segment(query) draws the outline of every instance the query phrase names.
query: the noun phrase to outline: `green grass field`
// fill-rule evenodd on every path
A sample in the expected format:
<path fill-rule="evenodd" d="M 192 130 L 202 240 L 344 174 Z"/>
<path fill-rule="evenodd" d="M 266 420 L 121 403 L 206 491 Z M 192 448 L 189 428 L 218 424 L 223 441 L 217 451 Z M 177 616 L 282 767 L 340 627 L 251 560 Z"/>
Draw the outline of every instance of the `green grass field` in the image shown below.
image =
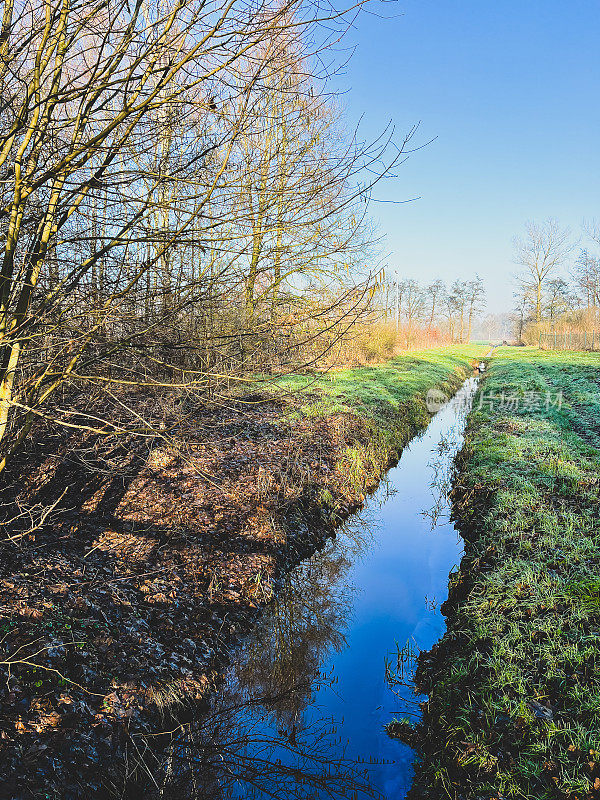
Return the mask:
<path fill-rule="evenodd" d="M 301 413 L 308 415 L 327 415 L 338 412 L 366 414 L 375 418 L 383 411 L 395 410 L 420 395 L 424 397 L 430 387 L 443 385 L 454 373 L 463 376 L 473 360 L 485 354 L 487 347 L 479 345 L 461 345 L 452 347 L 406 352 L 380 365 L 319 373 L 293 375 L 278 379 L 270 384 L 271 390 L 296 393 L 304 398 L 301 404 Z"/>
<path fill-rule="evenodd" d="M 414 797 L 566 799 L 600 798 L 600 353 L 540 352 L 532 348 L 499 348 L 471 416 L 455 489 L 455 509 L 468 543 L 460 571 L 451 575 L 447 633 L 438 649 L 420 658 L 419 678 L 430 698 L 425 710 L 423 764 L 417 774 Z"/>

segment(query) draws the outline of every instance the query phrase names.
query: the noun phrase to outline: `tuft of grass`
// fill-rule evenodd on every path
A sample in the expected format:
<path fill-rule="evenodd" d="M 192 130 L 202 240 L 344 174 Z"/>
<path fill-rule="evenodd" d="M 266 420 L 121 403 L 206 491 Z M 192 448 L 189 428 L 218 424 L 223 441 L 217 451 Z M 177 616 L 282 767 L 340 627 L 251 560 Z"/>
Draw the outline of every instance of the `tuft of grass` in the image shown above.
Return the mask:
<path fill-rule="evenodd" d="M 594 579 L 579 581 L 574 583 L 567 587 L 567 596 L 576 602 L 581 604 L 585 607 L 596 611 L 600 611 L 600 578 L 592 578 Z"/>
<path fill-rule="evenodd" d="M 187 698 L 187 693 L 183 684 L 174 681 L 169 683 L 157 684 L 148 689 L 148 700 L 150 704 L 154 705 L 159 712 L 165 713 L 174 708 L 183 705 Z"/>
<path fill-rule="evenodd" d="M 416 680 L 429 695 L 421 730 L 422 757 L 411 797 L 512 798 L 581 800 L 600 796 L 600 524 L 598 520 L 600 447 L 600 354 L 540 352 L 532 348 L 501 348 L 496 352 L 471 414 L 454 492 L 454 508 L 467 544 L 459 572 L 452 576 L 447 604 L 448 630 L 437 649 L 420 657 Z M 562 392 L 562 405 L 532 402 L 532 391 L 551 398 Z"/>

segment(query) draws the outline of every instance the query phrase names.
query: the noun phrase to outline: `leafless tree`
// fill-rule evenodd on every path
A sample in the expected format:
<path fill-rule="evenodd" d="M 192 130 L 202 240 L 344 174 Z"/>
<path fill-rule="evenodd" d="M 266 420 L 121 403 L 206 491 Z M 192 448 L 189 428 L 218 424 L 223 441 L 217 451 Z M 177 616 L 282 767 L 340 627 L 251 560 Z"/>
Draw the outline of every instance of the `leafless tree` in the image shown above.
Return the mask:
<path fill-rule="evenodd" d="M 547 282 L 546 303 L 547 309 L 549 316 L 550 326 L 553 327 L 557 318 L 573 308 L 575 299 L 571 293 L 568 282 L 562 278 L 555 278 Z"/>
<path fill-rule="evenodd" d="M 579 254 L 574 266 L 574 277 L 578 288 L 581 292 L 588 309 L 596 309 L 600 304 L 600 259 L 596 256 L 592 255 L 587 249 L 582 249 Z"/>
<path fill-rule="evenodd" d="M 447 308 L 448 313 L 454 317 L 452 324 L 453 333 L 452 337 L 454 340 L 463 343 L 465 336 L 465 326 L 468 303 L 469 291 L 466 282 L 458 279 L 452 283 L 450 295 L 448 299 Z"/>
<path fill-rule="evenodd" d="M 485 294 L 484 284 L 482 279 L 477 274 L 474 278 L 465 282 L 466 309 L 467 321 L 467 328 L 466 341 L 470 342 L 474 317 L 475 313 L 480 310 L 482 306 Z"/>
<path fill-rule="evenodd" d="M 525 269 L 520 280 L 525 291 L 531 290 L 534 298 L 535 319 L 538 323 L 542 320 L 543 308 L 543 293 L 546 281 L 556 273 L 559 268 L 563 266 L 572 248 L 569 229 L 560 227 L 559 223 L 553 219 L 548 219 L 545 223 L 539 224 L 532 222 L 527 222 L 525 236 L 515 238 L 516 262 Z"/>
<path fill-rule="evenodd" d="M 219 135 L 196 135 L 199 125 L 184 146 L 177 172 L 148 167 L 148 156 L 172 136 L 173 118 L 189 115 L 199 120 L 211 112 L 211 89 L 217 81 L 226 86 L 237 61 L 263 39 L 266 33 L 285 24 L 285 7 L 264 5 L 251 15 L 240 4 L 182 0 L 174 5 L 119 2 L 110 8 L 101 0 L 89 3 L 75 2 L 17 3 L 5 0 L 3 17 L 0 126 L 0 229 L 4 242 L 0 281 L 0 469 L 31 428 L 32 422 L 51 398 L 80 369 L 92 344 L 118 316 L 131 311 L 131 299 L 151 267 L 159 263 L 168 270 L 168 252 L 186 235 L 213 187 L 208 174 L 197 192 L 196 203 L 174 215 L 166 200 L 177 181 L 218 149 Z M 239 120 L 232 120 L 218 156 L 224 166 Z M 140 328 L 127 334 L 139 338 Z M 164 220 L 159 229 L 150 221 Z"/>
<path fill-rule="evenodd" d="M 410 347 L 412 343 L 415 332 L 415 328 L 423 321 L 425 306 L 424 292 L 422 288 L 416 280 L 411 279 L 406 282 L 404 296 L 404 315 L 406 330 L 406 346 Z"/>
<path fill-rule="evenodd" d="M 519 343 L 523 343 L 523 336 L 525 329 L 531 318 L 530 316 L 532 308 L 531 298 L 525 293 L 521 291 L 514 294 L 517 300 L 515 308 L 513 320 L 515 325 L 517 341 Z"/>
<path fill-rule="evenodd" d="M 446 288 L 444 282 L 438 278 L 425 289 L 428 300 L 429 308 L 428 327 L 430 331 L 434 324 L 435 316 L 446 294 Z"/>

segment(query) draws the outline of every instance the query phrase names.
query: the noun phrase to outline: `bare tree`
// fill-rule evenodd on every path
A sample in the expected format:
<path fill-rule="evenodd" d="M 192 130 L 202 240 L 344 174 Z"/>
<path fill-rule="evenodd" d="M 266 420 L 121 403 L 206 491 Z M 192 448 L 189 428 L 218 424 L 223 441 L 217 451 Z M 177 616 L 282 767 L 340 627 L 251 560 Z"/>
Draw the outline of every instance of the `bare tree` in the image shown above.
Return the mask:
<path fill-rule="evenodd" d="M 436 312 L 441 304 L 446 292 L 446 288 L 444 282 L 438 279 L 426 287 L 426 294 L 428 298 L 429 307 L 428 328 L 430 331 L 433 326 Z"/>
<path fill-rule="evenodd" d="M 455 280 L 451 287 L 451 292 L 447 308 L 450 313 L 454 315 L 456 319 L 453 323 L 453 339 L 461 343 L 465 340 L 465 326 L 469 292 L 466 282 L 461 280 Z"/>
<path fill-rule="evenodd" d="M 408 281 L 397 277 L 391 284 L 391 291 L 396 331 L 398 331 L 402 317 L 403 304 L 403 300 L 406 294 L 408 287 Z"/>
<path fill-rule="evenodd" d="M 596 309 L 600 304 L 600 259 L 596 256 L 592 255 L 587 249 L 582 249 L 575 263 L 573 270 L 578 289 L 582 292 L 586 305 L 588 309 Z"/>
<path fill-rule="evenodd" d="M 413 279 L 406 281 L 405 290 L 404 314 L 406 326 L 406 346 L 410 347 L 413 341 L 416 327 L 423 319 L 425 304 L 424 293 L 422 288 L 417 281 Z"/>
<path fill-rule="evenodd" d="M 474 317 L 475 313 L 481 309 L 484 298 L 485 291 L 483 281 L 479 276 L 475 276 L 475 278 L 465 282 L 466 307 L 467 319 L 467 329 L 466 342 L 470 341 Z"/>
<path fill-rule="evenodd" d="M 554 324 L 558 317 L 564 314 L 572 308 L 574 304 L 568 282 L 561 278 L 555 278 L 547 282 L 547 292 L 546 303 L 549 315 L 550 322 L 550 326 L 554 328 Z"/>
<path fill-rule="evenodd" d="M 168 252 L 189 233 L 191 224 L 214 186 L 204 180 L 196 204 L 174 215 L 167 201 L 175 181 L 218 149 L 217 136 L 195 137 L 174 174 L 138 166 L 146 153 L 170 138 L 173 116 L 210 114 L 210 89 L 220 80 L 225 87 L 237 61 L 264 38 L 266 32 L 286 24 L 285 7 L 264 5 L 251 15 L 234 2 L 225 4 L 185 0 L 164 8 L 161 0 L 131 5 L 124 0 L 110 7 L 100 0 L 84 3 L 49 2 L 15 6 L 8 0 L 4 5 L 3 47 L 10 47 L 11 55 L 2 62 L 0 120 L 0 231 L 4 240 L 0 285 L 0 467 L 28 433 L 40 410 L 63 384 L 71 380 L 93 341 L 98 341 L 117 316 L 132 311 L 131 298 L 151 266 L 160 262 L 164 279 L 170 267 Z M 95 306 L 83 313 L 81 304 L 87 277 L 94 273 Z M 219 152 L 224 165 L 227 161 L 238 119 Z M 255 74 L 248 77 L 250 84 L 264 67 L 257 59 Z M 162 221 L 157 229 L 150 219 Z"/>
<path fill-rule="evenodd" d="M 532 308 L 531 299 L 526 292 L 519 292 L 514 294 L 517 300 L 515 308 L 514 320 L 518 343 L 522 343 L 524 331 L 529 321 Z"/>
<path fill-rule="evenodd" d="M 557 221 L 552 218 L 541 224 L 530 222 L 526 223 L 526 232 L 524 237 L 514 239 L 517 263 L 524 268 L 524 273 L 520 280 L 524 288 L 532 291 L 534 299 L 535 317 L 536 322 L 541 322 L 543 310 L 543 292 L 546 282 L 565 262 L 572 249 L 569 229 L 560 227 Z"/>

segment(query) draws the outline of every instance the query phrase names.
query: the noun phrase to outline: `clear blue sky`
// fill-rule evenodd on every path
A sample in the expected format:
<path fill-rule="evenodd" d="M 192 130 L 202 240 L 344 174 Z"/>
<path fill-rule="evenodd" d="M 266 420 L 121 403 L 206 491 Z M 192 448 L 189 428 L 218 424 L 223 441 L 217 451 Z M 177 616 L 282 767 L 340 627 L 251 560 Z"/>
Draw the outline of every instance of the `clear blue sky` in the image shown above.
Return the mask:
<path fill-rule="evenodd" d="M 411 156 L 394 180 L 378 187 L 375 197 L 389 201 L 421 197 L 409 205 L 373 204 L 372 210 L 386 239 L 389 265 L 405 276 L 422 279 L 468 277 L 477 271 L 486 281 L 489 311 L 509 310 L 513 305 L 511 276 L 514 272 L 512 240 L 528 219 L 542 220 L 552 215 L 579 236 L 582 221 L 600 217 L 600 3 L 596 0 L 496 0 L 403 0 L 377 7 L 388 19 L 362 14 L 346 43 L 358 46 L 352 60 L 335 84 L 347 90 L 344 99 L 349 125 L 363 115 L 362 134 L 371 138 L 391 120 L 400 136 L 420 121 L 419 143 L 437 137 L 432 144 Z"/>

